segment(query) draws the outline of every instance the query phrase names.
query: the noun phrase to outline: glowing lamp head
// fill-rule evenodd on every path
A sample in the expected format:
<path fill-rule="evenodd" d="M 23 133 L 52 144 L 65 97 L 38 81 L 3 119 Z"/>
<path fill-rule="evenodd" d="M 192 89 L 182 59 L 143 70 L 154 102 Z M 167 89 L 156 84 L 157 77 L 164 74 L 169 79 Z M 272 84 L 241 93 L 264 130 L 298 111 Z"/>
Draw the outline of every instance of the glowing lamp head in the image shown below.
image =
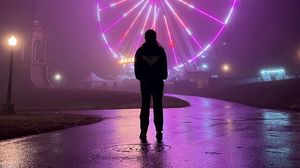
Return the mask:
<path fill-rule="evenodd" d="M 60 81 L 62 80 L 62 75 L 60 74 L 55 74 L 54 76 L 54 80 L 59 82 Z"/>
<path fill-rule="evenodd" d="M 9 38 L 8 42 L 9 46 L 11 46 L 12 47 L 17 45 L 17 40 L 13 35 Z"/>
<path fill-rule="evenodd" d="M 229 72 L 231 68 L 230 67 L 228 64 L 224 64 L 222 67 L 223 71 L 225 72 Z"/>

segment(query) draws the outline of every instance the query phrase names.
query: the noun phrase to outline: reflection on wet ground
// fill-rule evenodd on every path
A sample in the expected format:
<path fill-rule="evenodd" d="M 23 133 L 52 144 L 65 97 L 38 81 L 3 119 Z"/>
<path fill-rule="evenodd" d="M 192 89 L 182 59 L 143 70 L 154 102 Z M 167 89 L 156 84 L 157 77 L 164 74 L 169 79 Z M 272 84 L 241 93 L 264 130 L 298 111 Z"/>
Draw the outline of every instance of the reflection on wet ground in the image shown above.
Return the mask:
<path fill-rule="evenodd" d="M 177 96 L 190 101 L 191 107 L 176 109 L 165 109 L 164 139 L 162 143 L 156 142 L 154 125 L 151 124 L 147 142 L 143 143 L 139 141 L 139 109 L 123 110 L 83 111 L 71 113 L 84 113 L 99 114 L 107 119 L 99 123 L 70 129 L 12 140 L 0 141 L 0 167 L 125 167 L 300 167 L 300 115 L 294 112 L 260 109 L 228 102 L 210 99 L 188 96 Z"/>

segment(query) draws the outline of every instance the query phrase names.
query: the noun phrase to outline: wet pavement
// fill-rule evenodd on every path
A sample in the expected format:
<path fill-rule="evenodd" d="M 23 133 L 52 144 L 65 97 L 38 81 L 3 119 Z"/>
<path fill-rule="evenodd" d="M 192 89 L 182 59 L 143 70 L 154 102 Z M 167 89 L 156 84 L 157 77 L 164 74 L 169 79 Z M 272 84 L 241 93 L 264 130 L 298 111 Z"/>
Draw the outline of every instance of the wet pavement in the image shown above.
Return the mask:
<path fill-rule="evenodd" d="M 176 109 L 165 109 L 164 115 L 165 119 L 164 132 L 164 138 L 162 143 L 157 143 L 155 137 L 155 131 L 153 123 L 150 124 L 147 143 L 141 143 L 138 138 L 139 132 L 139 109 L 121 110 L 83 111 L 70 113 L 81 113 L 98 114 L 106 118 L 101 122 L 91 125 L 77 127 L 49 133 L 3 141 L 0 141 L 0 167 L 68 167 L 72 168 L 77 167 L 91 168 L 100 167 L 128 167 L 132 168 L 147 167 L 300 167 L 300 115 L 294 112 L 288 112 L 255 108 L 229 102 L 190 96 L 176 96 L 191 102 L 191 107 Z"/>

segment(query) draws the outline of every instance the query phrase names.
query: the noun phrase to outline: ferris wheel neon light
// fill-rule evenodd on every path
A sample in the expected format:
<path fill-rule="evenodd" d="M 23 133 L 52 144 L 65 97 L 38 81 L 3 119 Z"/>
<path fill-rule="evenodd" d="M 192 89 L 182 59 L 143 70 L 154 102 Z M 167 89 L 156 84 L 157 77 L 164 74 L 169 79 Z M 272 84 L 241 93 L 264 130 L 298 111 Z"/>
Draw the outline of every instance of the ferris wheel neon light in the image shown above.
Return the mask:
<path fill-rule="evenodd" d="M 202 0 L 204 1 L 195 0 L 118 0 L 112 2 L 112 0 L 97 0 L 98 25 L 103 40 L 108 49 L 114 57 L 120 59 L 133 57 L 136 50 L 141 44 L 144 32 L 148 29 L 153 29 L 157 31 L 159 40 L 165 48 L 174 68 L 180 68 L 187 64 L 193 62 L 204 54 L 214 43 L 221 35 L 229 21 L 236 5 L 237 0 L 228 0 L 224 4 L 225 0 Z M 219 5 L 220 11 L 216 11 L 214 16 L 207 6 L 209 3 Z"/>

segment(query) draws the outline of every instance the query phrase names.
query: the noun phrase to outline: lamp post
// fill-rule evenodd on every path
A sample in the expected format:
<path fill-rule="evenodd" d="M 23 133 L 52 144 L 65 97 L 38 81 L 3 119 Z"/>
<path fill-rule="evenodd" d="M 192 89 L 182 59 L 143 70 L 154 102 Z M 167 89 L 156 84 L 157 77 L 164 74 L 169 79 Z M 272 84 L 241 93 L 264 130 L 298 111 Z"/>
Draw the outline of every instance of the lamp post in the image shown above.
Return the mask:
<path fill-rule="evenodd" d="M 4 105 L 3 106 L 3 111 L 7 114 L 15 114 L 14 109 L 14 105 L 11 100 L 12 94 L 12 85 L 13 67 L 13 54 L 14 48 L 17 44 L 17 39 L 13 36 L 11 36 L 8 41 L 8 42 L 10 49 L 10 57 L 9 66 L 8 83 L 7 92 L 6 101 Z"/>

